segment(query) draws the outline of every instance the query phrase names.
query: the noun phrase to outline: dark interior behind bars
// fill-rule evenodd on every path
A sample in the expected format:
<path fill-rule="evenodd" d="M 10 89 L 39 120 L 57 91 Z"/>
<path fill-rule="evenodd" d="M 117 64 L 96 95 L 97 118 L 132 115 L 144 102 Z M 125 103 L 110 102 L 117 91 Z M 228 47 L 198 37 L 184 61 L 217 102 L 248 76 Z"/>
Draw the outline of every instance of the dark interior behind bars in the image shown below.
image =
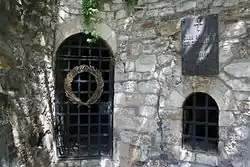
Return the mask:
<path fill-rule="evenodd" d="M 86 43 L 87 36 L 83 34 L 78 34 L 68 38 L 60 47 L 57 54 L 56 73 L 56 106 L 57 124 L 56 128 L 57 134 L 57 145 L 59 157 L 64 158 L 97 158 L 101 156 L 112 155 L 112 137 L 113 129 L 112 131 L 113 89 L 113 66 L 111 62 L 112 56 L 109 48 L 105 42 L 101 39 L 92 44 Z M 91 65 L 93 66 L 102 72 L 104 83 L 104 87 L 102 95 L 96 104 L 91 105 L 91 107 L 83 106 L 77 108 L 77 105 L 70 102 L 65 95 L 63 85 L 64 79 L 69 71 L 76 66 L 83 65 L 81 64 Z M 97 85 L 94 76 L 89 73 L 84 72 L 77 75 L 72 82 L 72 91 L 85 103 L 91 96 L 95 90 Z"/>

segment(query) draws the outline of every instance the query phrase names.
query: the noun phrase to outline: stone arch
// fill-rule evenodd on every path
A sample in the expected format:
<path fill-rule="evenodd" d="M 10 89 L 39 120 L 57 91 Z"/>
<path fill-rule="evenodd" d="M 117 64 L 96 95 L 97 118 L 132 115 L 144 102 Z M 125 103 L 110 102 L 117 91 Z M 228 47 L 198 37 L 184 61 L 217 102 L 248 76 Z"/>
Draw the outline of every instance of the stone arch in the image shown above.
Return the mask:
<path fill-rule="evenodd" d="M 76 155 L 84 159 L 88 159 L 91 157 L 97 158 L 102 153 L 109 155 L 112 149 L 112 140 L 113 136 L 112 132 L 113 128 L 112 122 L 113 118 L 112 112 L 108 112 L 104 115 L 104 111 L 113 110 L 114 77 L 114 66 L 112 62 L 112 52 L 105 40 L 101 38 L 95 42 L 90 44 L 86 40 L 89 36 L 81 32 L 70 36 L 64 40 L 57 50 L 55 74 L 55 86 L 56 118 L 57 129 L 55 133 L 58 148 L 57 155 L 60 158 L 74 158 Z M 92 66 L 101 73 L 103 81 L 103 89 L 96 101 L 88 106 L 83 105 L 78 107 L 76 103 L 67 103 L 70 101 L 66 95 L 64 86 L 66 75 L 75 67 L 83 64 Z M 96 79 L 90 72 L 83 72 L 75 76 L 71 85 L 72 90 L 82 102 L 86 102 L 92 97 L 94 92 L 97 88 Z M 87 148 L 87 151 L 93 150 L 87 154 L 85 149 L 78 150 L 72 149 L 72 146 L 78 146 L 83 148 Z M 61 113 L 67 113 L 66 116 Z M 100 128 L 103 130 L 95 130 Z M 65 128 L 67 133 L 65 135 Z M 103 143 L 104 147 L 101 146 Z"/>
<path fill-rule="evenodd" d="M 220 111 L 231 110 L 236 108 L 236 103 L 233 97 L 233 91 L 229 88 L 218 78 L 211 78 L 207 84 L 203 84 L 196 80 L 197 82 L 195 87 L 190 86 L 191 82 L 188 81 L 187 83 L 183 82 L 178 85 L 178 87 L 171 92 L 167 100 L 167 104 L 164 105 L 181 108 L 186 98 L 191 94 L 195 92 L 200 92 L 209 94 L 216 102 Z"/>
<path fill-rule="evenodd" d="M 82 19 L 83 18 L 79 16 L 74 19 L 63 24 L 60 24 L 56 33 L 56 37 L 55 50 L 57 51 L 59 47 L 62 43 L 64 40 L 73 35 L 76 34 L 80 33 L 84 31 L 84 25 Z M 110 27 L 103 23 L 98 24 L 94 25 L 94 27 L 100 35 L 101 38 L 106 41 L 111 50 L 113 55 L 115 55 L 117 51 L 117 44 L 116 35 L 115 33 Z"/>
<path fill-rule="evenodd" d="M 195 150 L 200 149 L 204 151 L 208 151 L 210 149 L 217 151 L 218 149 L 218 141 L 219 133 L 218 135 L 219 110 L 218 106 L 216 102 L 209 94 L 200 92 L 195 92 L 187 96 L 182 106 L 182 125 L 183 129 L 182 134 L 182 142 L 186 147 L 190 147 Z M 197 144 L 199 145 L 197 148 Z"/>

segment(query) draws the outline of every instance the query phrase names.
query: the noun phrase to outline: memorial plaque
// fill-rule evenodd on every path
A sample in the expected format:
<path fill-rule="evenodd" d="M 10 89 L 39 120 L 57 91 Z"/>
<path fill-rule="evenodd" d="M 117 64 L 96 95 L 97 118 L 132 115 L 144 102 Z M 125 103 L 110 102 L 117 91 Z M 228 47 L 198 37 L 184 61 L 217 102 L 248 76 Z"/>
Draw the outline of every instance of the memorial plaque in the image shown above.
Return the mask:
<path fill-rule="evenodd" d="M 217 13 L 212 15 L 201 16 L 189 18 L 184 19 L 181 24 L 181 46 L 182 68 L 182 74 L 185 75 L 215 75 L 219 73 L 219 59 L 218 55 L 219 51 L 218 34 L 218 17 Z"/>

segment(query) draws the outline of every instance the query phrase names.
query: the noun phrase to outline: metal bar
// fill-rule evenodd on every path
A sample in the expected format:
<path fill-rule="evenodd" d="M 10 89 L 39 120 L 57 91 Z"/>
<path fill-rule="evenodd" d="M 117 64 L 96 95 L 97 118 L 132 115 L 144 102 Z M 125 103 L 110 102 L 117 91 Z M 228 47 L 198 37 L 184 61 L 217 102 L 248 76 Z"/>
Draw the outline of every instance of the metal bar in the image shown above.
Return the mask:
<path fill-rule="evenodd" d="M 198 106 L 185 106 L 182 108 L 186 109 L 190 109 L 201 110 L 213 110 L 217 111 L 218 109 L 218 107 L 208 106 L 206 107 L 205 105 L 204 107 Z"/>
<path fill-rule="evenodd" d="M 80 125 L 79 127 L 80 121 L 80 114 L 79 116 L 80 111 L 80 107 L 77 108 L 78 112 L 78 128 L 76 129 L 78 129 L 77 133 L 78 131 L 77 142 L 78 143 L 80 143 Z M 81 38 L 79 38 L 79 39 L 79 43 L 81 46 L 82 42 Z M 78 83 L 78 89 L 79 91 L 80 89 L 81 83 Z M 77 49 L 79 50 L 79 56 L 81 56 L 81 49 Z M 81 79 L 79 74 L 78 77 L 78 81 L 82 80 Z M 80 97 L 80 92 L 78 91 L 78 97 Z M 78 149 L 78 156 L 80 153 L 80 149 Z M 78 65 L 80 65 L 80 60 L 78 60 Z"/>
<path fill-rule="evenodd" d="M 197 95 L 200 93 L 194 93 L 190 98 L 192 98 L 193 101 L 192 106 L 186 106 L 184 103 L 183 108 L 183 128 L 186 128 L 186 126 L 192 125 L 192 133 L 188 132 L 189 133 L 183 133 L 183 144 L 187 144 L 192 146 L 191 147 L 195 146 L 192 144 L 195 144 L 196 146 L 197 140 L 204 140 L 204 142 L 206 142 L 207 147 L 211 142 L 216 142 L 218 141 L 218 137 L 210 137 L 209 135 L 208 126 L 214 126 L 218 127 L 218 122 L 213 123 L 208 120 L 209 115 L 208 111 L 209 111 L 212 109 L 216 112 L 218 113 L 218 107 L 216 106 L 209 106 L 209 102 L 208 101 L 210 97 L 208 94 L 202 93 L 202 97 L 200 94 L 199 97 L 199 98 L 203 98 L 205 102 L 204 106 L 197 107 Z M 196 119 L 198 113 L 196 112 L 201 112 L 200 109 L 203 109 L 205 113 L 204 114 L 204 122 L 198 121 Z M 204 125 L 204 132 L 201 132 L 202 136 L 197 136 L 196 131 L 197 133 L 196 125 Z M 187 117 L 188 112 L 190 112 L 186 109 L 192 109 L 193 117 L 192 121 L 189 121 Z M 192 143 L 188 143 L 188 141 L 184 141 L 187 139 L 192 139 Z M 206 151 L 210 148 L 208 147 L 206 148 Z M 194 148 L 194 150 L 196 149 L 198 148 Z M 201 100 L 203 99 L 198 99 Z M 204 137 L 203 135 L 204 133 Z"/>
<path fill-rule="evenodd" d="M 196 133 L 196 124 L 192 124 L 193 131 L 192 135 L 192 139 L 194 146 L 193 146 L 195 150 L 196 148 L 196 137 L 195 139 Z M 196 94 L 194 94 L 193 97 L 193 109 L 192 107 L 193 115 L 193 120 L 195 123 L 196 119 L 196 112 L 195 108 L 196 104 Z"/>
<path fill-rule="evenodd" d="M 205 139 L 207 146 L 209 144 L 208 141 L 208 96 L 206 93 L 205 102 L 205 108 L 206 106 L 205 115 L 205 123 L 206 121 L 205 130 L 205 135 L 206 141 Z M 208 148 L 207 149 L 208 151 Z"/>
<path fill-rule="evenodd" d="M 105 47 L 95 47 L 91 46 L 91 47 L 76 45 L 64 45 L 61 47 L 65 48 L 69 48 L 80 49 L 92 49 L 105 50 L 109 50 L 109 48 Z"/>
<path fill-rule="evenodd" d="M 67 55 L 57 55 L 61 57 L 58 58 L 58 60 L 78 60 L 85 61 L 94 60 L 99 61 L 100 57 L 95 56 L 91 57 L 87 56 L 75 56 L 71 55 L 70 57 Z M 108 61 L 106 62 L 110 61 L 110 58 L 106 57 L 105 57 L 100 58 L 104 61 Z"/>
<path fill-rule="evenodd" d="M 109 102 L 112 106 L 110 109 L 113 110 L 113 94 L 114 94 L 113 85 L 114 80 L 113 75 L 113 67 L 111 63 L 111 57 L 112 53 L 109 51 L 109 57 L 107 57 L 106 50 L 109 50 L 104 41 L 100 40 L 99 46 L 94 46 L 91 44 L 86 44 L 89 46 L 83 46 L 83 41 L 80 40 L 85 37 L 82 33 L 78 36 L 74 36 L 74 40 L 69 40 L 68 44 L 66 44 L 67 40 L 62 47 L 69 48 L 64 51 L 66 53 L 58 52 L 60 53 L 57 58 L 58 62 L 67 61 L 67 67 L 61 66 L 56 69 L 57 73 L 64 75 L 70 71 L 70 66 L 72 69 L 75 65 L 86 64 L 90 64 L 94 66 L 102 72 L 110 74 L 104 76 L 105 90 L 103 93 L 104 97 L 108 96 L 108 98 L 103 98 L 99 100 L 100 104 L 97 104 L 98 113 L 93 111 L 97 108 L 92 106 L 89 109 L 83 107 L 77 108 L 73 105 L 69 105 L 65 96 L 65 91 L 55 90 L 58 97 L 63 95 L 64 97 L 59 101 L 59 105 L 67 105 L 65 112 L 59 113 L 60 108 L 58 107 L 56 108 L 57 112 L 56 111 L 57 116 L 66 118 L 65 123 L 59 126 L 64 127 L 66 131 L 66 135 L 59 135 L 56 137 L 62 137 L 66 142 L 62 145 L 57 144 L 58 149 L 62 149 L 64 146 L 68 152 L 63 152 L 59 153 L 59 157 L 66 158 L 84 159 L 85 158 L 95 158 L 100 157 L 101 149 L 107 151 L 112 149 L 112 128 L 113 124 L 112 119 L 112 111 L 109 111 L 108 114 L 103 114 L 102 112 L 107 109 L 99 106 L 104 103 Z M 93 79 L 91 82 L 91 76 L 89 73 L 87 81 L 79 75 L 77 79 L 73 81 L 74 90 L 73 92 L 77 94 L 78 97 L 86 95 L 90 97 L 94 91 L 91 88 L 92 84 L 96 82 Z M 89 151 L 87 155 L 85 151 L 82 155 L 81 148 L 88 148 Z M 74 150 L 70 148 L 72 144 L 77 144 L 77 149 Z M 109 120 L 102 119 L 102 115 L 106 115 L 110 117 Z M 76 128 L 73 134 L 69 131 L 72 126 Z M 89 123 L 81 122 L 82 119 L 86 120 L 85 115 L 87 118 Z M 86 126 L 86 134 L 80 131 Z M 94 122 L 91 122 L 95 116 L 98 116 Z M 79 43 L 79 45 L 70 45 L 74 42 L 75 43 Z M 82 56 L 86 53 L 90 54 L 87 56 Z M 86 87 L 81 85 L 86 83 Z M 95 125 L 98 129 L 93 129 Z M 71 62 L 73 61 L 77 61 L 79 63 Z M 109 130 L 105 130 L 105 128 L 109 128 Z M 74 124 L 74 120 L 77 121 Z M 106 137 L 103 139 L 102 141 L 102 137 Z M 71 141 L 72 138 L 75 141 Z M 108 85 L 109 88 L 105 87 Z M 104 129 L 104 132 L 101 131 Z M 105 55 L 101 54 L 105 53 Z M 105 141 L 103 144 L 104 139 Z"/>
<path fill-rule="evenodd" d="M 102 112 L 99 110 L 100 108 L 99 106 L 98 108 L 98 119 L 99 123 L 98 128 L 99 135 L 98 136 L 98 148 L 100 148 L 101 136 L 101 122 L 102 124 L 101 120 L 102 122 L 100 114 Z M 99 61 L 98 64 L 99 69 L 101 69 L 101 61 Z M 99 52 L 99 57 L 101 57 L 101 50 L 97 51 Z M 99 47 L 101 47 L 101 41 L 99 44 Z M 100 149 L 98 153 L 100 156 Z M 100 103 L 100 98 L 99 101 Z"/>
<path fill-rule="evenodd" d="M 211 123 L 205 122 L 191 121 L 184 121 L 184 123 L 190 124 L 203 125 L 214 126 L 218 126 L 218 123 Z"/>
<path fill-rule="evenodd" d="M 213 138 L 209 137 L 208 138 L 199 136 L 196 136 L 184 135 L 185 138 L 192 138 L 190 137 L 197 139 L 206 140 L 206 139 L 210 141 L 218 141 L 218 139 L 217 138 Z"/>

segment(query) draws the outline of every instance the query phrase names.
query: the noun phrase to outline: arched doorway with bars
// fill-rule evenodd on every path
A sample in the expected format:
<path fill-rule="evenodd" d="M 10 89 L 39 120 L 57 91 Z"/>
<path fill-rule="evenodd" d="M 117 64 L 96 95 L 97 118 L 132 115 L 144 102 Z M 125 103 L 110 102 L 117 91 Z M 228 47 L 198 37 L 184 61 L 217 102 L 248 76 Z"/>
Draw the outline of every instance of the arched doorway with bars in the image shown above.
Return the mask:
<path fill-rule="evenodd" d="M 215 100 L 209 95 L 205 93 L 199 92 L 195 92 L 197 93 L 193 93 L 187 97 L 183 104 L 183 145 L 185 148 L 201 152 L 218 152 L 218 131 L 219 109 L 217 104 Z"/>
<path fill-rule="evenodd" d="M 56 79 L 55 83 L 56 119 L 56 128 L 55 126 L 56 135 L 57 153 L 59 158 L 87 159 L 88 158 L 99 158 L 105 156 L 112 156 L 113 125 L 113 117 L 112 115 L 113 111 L 114 81 L 114 68 L 112 62 L 112 53 L 108 45 L 103 39 L 99 38 L 95 43 L 87 43 L 88 36 L 82 33 L 78 33 L 67 38 L 58 48 L 56 56 L 56 68 L 55 75 Z M 101 72 L 104 84 L 103 91 L 101 96 L 96 103 L 89 106 L 79 106 L 70 102 L 65 93 L 64 86 L 64 80 L 67 75 L 75 66 L 85 65 L 92 66 Z M 86 102 L 90 98 L 97 87 L 97 84 L 94 76 L 87 72 L 83 72 L 76 75 L 71 83 L 73 92 L 82 102 Z"/>

